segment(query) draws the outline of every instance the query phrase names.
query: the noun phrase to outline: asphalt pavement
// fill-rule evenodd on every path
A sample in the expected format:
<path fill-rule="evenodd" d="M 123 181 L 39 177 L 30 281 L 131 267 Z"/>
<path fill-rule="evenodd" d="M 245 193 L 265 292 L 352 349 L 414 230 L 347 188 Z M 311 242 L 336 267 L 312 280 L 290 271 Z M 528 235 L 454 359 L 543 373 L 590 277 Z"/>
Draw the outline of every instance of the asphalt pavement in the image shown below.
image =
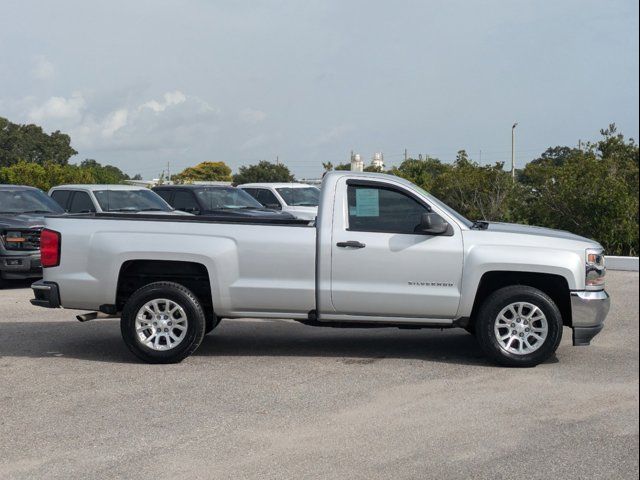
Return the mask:
<path fill-rule="evenodd" d="M 178 365 L 148 365 L 137 362 L 122 343 L 117 319 L 77 323 L 72 311 L 39 309 L 28 304 L 32 294 L 25 284 L 0 291 L 0 479 L 89 479 L 93 478 L 206 479 L 587 479 L 638 479 L 638 385 L 639 351 L 638 272 L 610 272 L 607 286 L 614 302 L 605 329 L 589 347 L 572 347 L 569 328 L 554 359 L 533 369 L 509 369 L 493 366 L 483 356 L 473 337 L 462 330 L 330 329 L 309 327 L 289 321 L 228 320 L 206 338 L 196 354 Z"/>

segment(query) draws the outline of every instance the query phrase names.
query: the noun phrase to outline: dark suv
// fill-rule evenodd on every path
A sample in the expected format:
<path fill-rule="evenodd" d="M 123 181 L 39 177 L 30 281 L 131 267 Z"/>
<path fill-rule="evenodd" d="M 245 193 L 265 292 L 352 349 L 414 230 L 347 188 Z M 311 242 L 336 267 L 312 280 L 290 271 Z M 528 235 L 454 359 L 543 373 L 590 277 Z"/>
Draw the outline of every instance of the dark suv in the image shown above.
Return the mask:
<path fill-rule="evenodd" d="M 163 185 L 151 189 L 177 210 L 187 212 L 196 215 L 204 215 L 208 217 L 219 218 L 238 217 L 288 220 L 296 218 L 288 213 L 267 209 L 250 195 L 241 189 L 235 187 L 222 185 Z"/>
<path fill-rule="evenodd" d="M 0 185 L 0 289 L 7 280 L 15 280 L 41 277 L 42 271 L 40 259 L 40 234 L 44 221 L 44 216 L 48 214 L 64 214 L 63 209 L 43 192 L 36 188 L 24 186 Z"/>

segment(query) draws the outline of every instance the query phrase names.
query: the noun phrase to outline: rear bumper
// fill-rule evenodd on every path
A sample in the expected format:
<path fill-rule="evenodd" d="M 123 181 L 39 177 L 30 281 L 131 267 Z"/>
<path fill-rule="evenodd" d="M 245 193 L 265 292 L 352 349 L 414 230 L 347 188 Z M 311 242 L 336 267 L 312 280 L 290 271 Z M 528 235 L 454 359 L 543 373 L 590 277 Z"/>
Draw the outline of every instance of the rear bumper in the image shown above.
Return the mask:
<path fill-rule="evenodd" d="M 581 291 L 571 292 L 572 323 L 573 333 L 573 342 L 574 346 L 584 346 L 589 345 L 592 339 L 603 329 L 605 319 L 610 309 L 611 300 L 609 295 L 604 291 Z"/>
<path fill-rule="evenodd" d="M 42 276 L 42 269 L 40 256 L 40 252 L 28 253 L 23 253 L 4 253 L 0 254 L 0 277 L 7 279 L 19 279 L 36 278 Z"/>
<path fill-rule="evenodd" d="M 46 308 L 58 308 L 61 306 L 58 286 L 55 282 L 48 282 L 41 280 L 32 284 L 32 288 L 35 298 L 30 301 L 33 305 Z"/>

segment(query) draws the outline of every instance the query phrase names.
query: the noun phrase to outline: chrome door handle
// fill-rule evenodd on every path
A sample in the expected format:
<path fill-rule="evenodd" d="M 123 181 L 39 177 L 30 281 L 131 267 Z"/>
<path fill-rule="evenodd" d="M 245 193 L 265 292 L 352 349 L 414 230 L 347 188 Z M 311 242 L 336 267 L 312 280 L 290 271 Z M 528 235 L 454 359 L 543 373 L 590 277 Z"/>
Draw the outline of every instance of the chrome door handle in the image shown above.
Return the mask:
<path fill-rule="evenodd" d="M 344 242 L 339 242 L 335 245 L 338 247 L 345 248 L 356 248 L 360 249 L 361 248 L 365 248 L 366 246 L 365 244 L 357 241 L 348 241 Z"/>

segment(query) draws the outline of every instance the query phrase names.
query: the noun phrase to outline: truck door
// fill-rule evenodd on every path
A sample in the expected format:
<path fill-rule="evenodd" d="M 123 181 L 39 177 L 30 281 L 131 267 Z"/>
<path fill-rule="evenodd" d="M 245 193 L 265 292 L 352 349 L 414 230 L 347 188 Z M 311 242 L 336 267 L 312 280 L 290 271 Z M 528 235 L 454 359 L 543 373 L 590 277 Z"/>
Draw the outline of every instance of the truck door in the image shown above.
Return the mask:
<path fill-rule="evenodd" d="M 331 263 L 331 299 L 337 315 L 404 317 L 449 319 L 455 316 L 459 306 L 463 256 L 462 236 L 459 226 L 451 221 L 452 231 L 438 236 L 416 233 L 423 214 L 432 210 L 422 197 L 400 185 L 381 181 L 343 179 L 336 190 Z"/>

